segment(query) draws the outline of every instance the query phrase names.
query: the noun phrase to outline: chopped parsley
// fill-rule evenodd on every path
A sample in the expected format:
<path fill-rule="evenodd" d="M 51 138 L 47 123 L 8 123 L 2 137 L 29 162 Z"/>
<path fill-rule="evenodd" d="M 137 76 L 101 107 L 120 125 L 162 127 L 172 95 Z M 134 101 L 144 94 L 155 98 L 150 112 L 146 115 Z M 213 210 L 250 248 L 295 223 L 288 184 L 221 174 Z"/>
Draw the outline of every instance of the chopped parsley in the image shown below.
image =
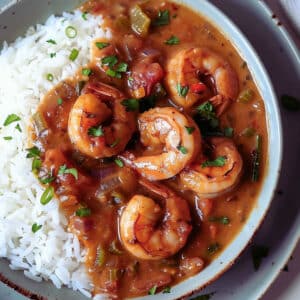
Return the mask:
<path fill-rule="evenodd" d="M 254 245 L 251 250 L 252 254 L 252 257 L 253 265 L 256 272 L 259 268 L 263 259 L 267 257 L 269 253 L 269 248 L 265 246 L 258 245 Z"/>
<path fill-rule="evenodd" d="M 72 48 L 70 55 L 69 54 L 69 58 L 71 61 L 75 61 L 79 54 L 79 50 L 74 48 L 73 50 Z"/>
<path fill-rule="evenodd" d="M 12 136 L 6 136 L 2 138 L 5 140 L 12 140 L 13 139 Z"/>
<path fill-rule="evenodd" d="M 22 132 L 22 130 L 19 123 L 15 126 L 15 130 L 16 129 L 20 132 Z"/>
<path fill-rule="evenodd" d="M 65 165 L 61 165 L 63 166 L 60 166 L 58 173 L 60 175 L 69 174 L 73 175 L 73 176 L 77 181 L 78 179 L 78 173 L 77 169 L 73 168 L 67 168 L 67 166 Z"/>
<path fill-rule="evenodd" d="M 56 53 L 50 53 L 50 58 L 52 58 L 56 56 Z"/>
<path fill-rule="evenodd" d="M 35 173 L 41 168 L 42 164 L 42 162 L 40 158 L 36 157 L 35 156 L 32 162 L 32 171 Z"/>
<path fill-rule="evenodd" d="M 87 68 L 83 68 L 82 71 L 82 75 L 87 76 L 91 75 L 92 71 L 91 69 Z"/>
<path fill-rule="evenodd" d="M 157 286 L 156 285 L 152 287 L 148 292 L 149 295 L 155 295 L 157 290 Z"/>
<path fill-rule="evenodd" d="M 196 109 L 202 119 L 209 122 L 209 125 L 213 128 L 214 128 L 218 127 L 219 123 L 219 121 L 217 117 L 215 112 L 214 107 L 209 101 L 207 101 L 197 107 Z"/>
<path fill-rule="evenodd" d="M 109 44 L 111 43 L 103 42 L 96 42 L 95 44 L 98 49 L 103 49 L 111 45 Z"/>
<path fill-rule="evenodd" d="M 210 217 L 209 220 L 211 222 L 219 223 L 224 225 L 228 225 L 230 223 L 230 219 L 226 216 L 223 216 L 219 217 Z"/>
<path fill-rule="evenodd" d="M 213 254 L 217 252 L 218 250 L 219 252 L 220 247 L 219 243 L 214 243 L 210 245 L 209 245 L 207 249 L 208 254 L 212 255 Z"/>
<path fill-rule="evenodd" d="M 159 11 L 157 16 L 152 23 L 153 26 L 161 26 L 168 25 L 170 22 L 170 15 L 169 10 L 161 10 L 163 11 Z"/>
<path fill-rule="evenodd" d="M 39 178 L 39 181 L 43 184 L 48 184 L 54 181 L 55 179 L 56 178 L 52 176 L 52 174 L 47 175 L 49 176 Z"/>
<path fill-rule="evenodd" d="M 9 115 L 8 115 L 3 124 L 5 126 L 7 126 L 14 122 L 16 122 L 22 119 L 17 115 L 15 114 L 11 114 Z"/>
<path fill-rule="evenodd" d="M 224 166 L 226 161 L 226 157 L 222 156 L 217 157 L 215 160 L 210 161 L 208 160 L 202 163 L 201 166 L 202 168 L 209 167 L 222 167 Z"/>
<path fill-rule="evenodd" d="M 124 165 L 123 161 L 121 159 L 117 158 L 113 161 L 120 167 L 123 167 Z"/>
<path fill-rule="evenodd" d="M 194 132 L 195 128 L 196 127 L 191 127 L 185 126 L 186 130 L 187 130 L 188 134 L 192 134 Z"/>
<path fill-rule="evenodd" d="M 104 132 L 102 127 L 101 125 L 97 127 L 90 127 L 88 130 L 88 135 L 95 137 L 99 137 L 104 136 Z"/>
<path fill-rule="evenodd" d="M 110 68 L 106 70 L 106 74 L 111 77 L 118 78 L 122 78 L 122 73 L 123 73 L 127 72 L 128 66 L 128 64 L 123 62 L 120 62 L 118 65 L 118 60 L 117 56 L 113 55 L 109 56 L 107 56 L 101 59 L 101 64 L 109 67 Z"/>
<path fill-rule="evenodd" d="M 87 18 L 88 12 L 84 12 L 83 14 L 82 12 L 82 17 L 86 22 Z"/>
<path fill-rule="evenodd" d="M 52 199 L 54 196 L 54 188 L 51 186 L 50 186 L 46 188 L 42 195 L 40 199 L 40 203 L 43 205 L 45 205 L 49 203 Z"/>
<path fill-rule="evenodd" d="M 72 26 L 68 26 L 67 28 L 66 26 L 65 33 L 68 38 L 75 38 L 77 36 L 77 32 L 76 28 Z"/>
<path fill-rule="evenodd" d="M 76 213 L 76 216 L 82 217 L 86 217 L 91 215 L 91 211 L 90 208 L 84 207 L 80 208 L 76 211 L 75 215 Z"/>
<path fill-rule="evenodd" d="M 130 99 L 126 99 L 121 102 L 122 105 L 126 107 L 126 111 L 135 111 L 139 109 L 139 100 L 132 98 Z"/>
<path fill-rule="evenodd" d="M 281 102 L 284 108 L 291 111 L 296 111 L 300 110 L 300 103 L 299 99 L 296 98 L 285 94 L 281 96 Z"/>
<path fill-rule="evenodd" d="M 176 148 L 183 154 L 187 154 L 188 152 L 188 151 L 184 146 L 180 145 Z"/>
<path fill-rule="evenodd" d="M 187 86 L 182 86 L 179 82 L 177 85 L 177 89 L 178 95 L 182 97 L 186 97 L 187 93 L 188 95 L 189 87 Z"/>
<path fill-rule="evenodd" d="M 167 293 L 171 293 L 171 287 L 165 287 L 162 291 L 163 294 Z"/>
<path fill-rule="evenodd" d="M 34 146 L 25 150 L 28 152 L 26 156 L 26 158 L 29 158 L 40 157 L 41 152 L 40 151 L 36 146 Z"/>
<path fill-rule="evenodd" d="M 171 45 L 178 45 L 180 42 L 179 38 L 173 35 L 172 36 L 164 42 L 166 43 L 164 44 Z"/>
<path fill-rule="evenodd" d="M 63 99 L 62 98 L 58 98 L 57 100 L 57 104 L 60 105 L 62 105 L 63 101 Z"/>
<path fill-rule="evenodd" d="M 39 224 L 35 223 L 32 225 L 32 232 L 35 233 L 41 229 L 42 227 L 42 225 L 37 225 Z"/>
<path fill-rule="evenodd" d="M 50 39 L 45 42 L 52 44 L 57 44 L 55 40 L 51 39 Z"/>
<path fill-rule="evenodd" d="M 224 133 L 225 137 L 233 137 L 234 133 L 234 129 L 231 127 L 225 127 L 224 129 Z"/>

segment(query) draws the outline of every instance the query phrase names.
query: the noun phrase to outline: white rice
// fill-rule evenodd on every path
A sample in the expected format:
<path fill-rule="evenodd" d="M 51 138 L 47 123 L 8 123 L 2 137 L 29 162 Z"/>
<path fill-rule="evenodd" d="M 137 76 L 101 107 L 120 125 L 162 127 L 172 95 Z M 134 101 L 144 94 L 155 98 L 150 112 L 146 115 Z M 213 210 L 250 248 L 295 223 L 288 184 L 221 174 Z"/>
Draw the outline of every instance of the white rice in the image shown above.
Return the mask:
<path fill-rule="evenodd" d="M 58 289 L 63 285 L 80 291 L 89 298 L 92 287 L 84 268 L 84 254 L 76 237 L 67 231 L 67 221 L 59 209 L 58 201 L 54 200 L 44 206 L 40 204 L 40 199 L 43 189 L 31 171 L 31 160 L 26 158 L 28 143 L 27 128 L 31 117 L 45 93 L 61 80 L 75 74 L 78 67 L 86 65 L 88 61 L 91 41 L 97 37 L 110 37 L 110 33 L 103 30 L 100 26 L 103 22 L 102 16 L 94 17 L 88 14 L 88 20 L 83 20 L 81 11 L 76 11 L 72 14 L 65 13 L 60 17 L 51 16 L 44 25 L 39 25 L 29 28 L 25 37 L 19 38 L 13 43 L 9 45 L 4 42 L 0 57 L 0 127 L 0 147 L 1 151 L 0 168 L 0 256 L 8 259 L 12 270 L 24 270 L 24 275 L 35 281 L 51 280 Z M 17 114 L 22 120 L 7 126 L 2 126 L 8 114 Z M 65 28 L 70 25 L 77 29 L 77 36 L 73 38 L 68 38 L 65 33 Z M 79 55 L 73 63 L 69 58 L 70 52 L 75 48 L 79 50 Z M 31 232 L 33 223 L 42 225 L 41 229 L 35 233 Z M 48 73 L 52 73 L 55 79 L 51 82 L 46 79 Z M 23 131 L 21 133 L 15 127 L 18 123 Z M 50 39 L 55 40 L 56 44 L 47 43 Z M 6 136 L 11 136 L 13 140 L 4 140 Z M 49 53 L 56 53 L 55 57 L 51 58 Z"/>

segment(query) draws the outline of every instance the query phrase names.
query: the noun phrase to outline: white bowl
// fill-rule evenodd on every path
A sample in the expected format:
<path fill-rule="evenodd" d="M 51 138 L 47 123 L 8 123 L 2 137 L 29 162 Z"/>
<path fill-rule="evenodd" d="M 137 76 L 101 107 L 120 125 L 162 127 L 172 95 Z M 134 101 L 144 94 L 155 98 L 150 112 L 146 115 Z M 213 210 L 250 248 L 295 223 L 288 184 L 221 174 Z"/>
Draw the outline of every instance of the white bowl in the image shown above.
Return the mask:
<path fill-rule="evenodd" d="M 153 296 L 141 297 L 144 299 L 173 299 L 187 296 L 199 290 L 215 280 L 231 266 L 239 256 L 248 244 L 262 222 L 267 212 L 272 200 L 276 186 L 280 169 L 282 153 L 282 137 L 281 122 L 275 94 L 269 77 L 261 61 L 251 45 L 238 28 L 217 8 L 205 0 L 182 0 L 178 3 L 186 4 L 203 15 L 218 27 L 230 40 L 234 45 L 242 57 L 247 63 L 253 78 L 257 85 L 265 104 L 268 133 L 268 151 L 267 168 L 265 174 L 264 182 L 255 206 L 242 229 L 231 243 L 213 262 L 197 275 L 188 279 L 173 287 L 171 294 L 160 294 Z M 46 1 L 29 0 L 18 2 L 0 14 L 0 18 L 1 24 L 7 24 L 7 29 L 0 28 L 0 36 L 4 39 L 12 41 L 16 38 L 18 34 L 23 34 L 27 27 L 41 21 L 46 17 L 52 13 L 58 13 L 64 10 L 68 10 L 82 1 L 75 3 L 71 0 L 62 1 L 58 0 L 53 0 L 48 6 Z M 82 296 L 67 289 L 56 290 L 51 284 L 45 282 L 37 284 L 30 281 L 21 274 L 17 272 L 13 272 L 8 269 L 8 263 L 5 261 L 0 261 L 0 268 L 5 275 L 6 279 L 10 281 L 10 284 L 17 284 L 16 289 L 20 291 L 19 285 L 34 294 L 46 297 L 50 295 L 59 299 L 82 299 Z M 22 19 L 13 18 L 12 11 L 16 12 L 16 15 L 23 15 Z M 5 279 L 0 273 L 0 278 L 3 282 Z M 27 292 L 21 289 L 21 292 Z M 31 7 L 35 7 L 34 11 Z"/>

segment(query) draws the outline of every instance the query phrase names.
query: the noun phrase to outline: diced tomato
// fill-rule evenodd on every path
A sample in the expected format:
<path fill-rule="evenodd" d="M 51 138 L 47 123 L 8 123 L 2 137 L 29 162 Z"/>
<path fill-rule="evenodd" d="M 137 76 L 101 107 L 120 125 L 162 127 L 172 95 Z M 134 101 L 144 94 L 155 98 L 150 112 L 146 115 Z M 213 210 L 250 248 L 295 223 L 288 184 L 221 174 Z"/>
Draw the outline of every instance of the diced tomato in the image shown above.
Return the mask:
<path fill-rule="evenodd" d="M 205 84 L 201 82 L 197 82 L 199 83 L 195 83 L 190 86 L 190 90 L 194 93 L 198 93 L 197 94 L 204 92 L 206 89 L 207 88 Z"/>

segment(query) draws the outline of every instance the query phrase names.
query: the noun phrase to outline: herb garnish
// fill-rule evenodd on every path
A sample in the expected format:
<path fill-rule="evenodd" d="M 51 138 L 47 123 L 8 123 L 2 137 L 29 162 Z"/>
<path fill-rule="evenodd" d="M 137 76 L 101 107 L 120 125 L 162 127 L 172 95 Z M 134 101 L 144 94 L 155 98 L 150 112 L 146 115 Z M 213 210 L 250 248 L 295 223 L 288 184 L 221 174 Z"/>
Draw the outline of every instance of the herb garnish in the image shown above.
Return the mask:
<path fill-rule="evenodd" d="M 164 11 L 159 11 L 157 16 L 153 22 L 152 21 L 152 25 L 157 26 L 161 26 L 168 25 L 170 22 L 170 17 L 169 10 L 162 10 Z"/>
<path fill-rule="evenodd" d="M 137 99 L 132 98 L 130 99 L 126 99 L 121 102 L 122 105 L 126 107 L 126 111 L 135 111 L 139 109 L 139 100 Z"/>
<path fill-rule="evenodd" d="M 171 287 L 165 287 L 162 291 L 163 294 L 167 293 L 171 293 Z"/>
<path fill-rule="evenodd" d="M 185 126 L 186 130 L 187 130 L 188 134 L 192 134 L 194 132 L 195 128 L 196 127 L 191 127 Z"/>
<path fill-rule="evenodd" d="M 32 162 L 32 171 L 35 173 L 41 168 L 42 164 L 42 162 L 40 158 L 36 157 L 35 156 Z"/>
<path fill-rule="evenodd" d="M 52 44 L 57 44 L 55 40 L 51 39 L 50 39 L 45 42 Z"/>
<path fill-rule="evenodd" d="M 41 153 L 39 149 L 35 146 L 31 147 L 33 148 L 29 148 L 25 150 L 28 152 L 26 156 L 26 158 L 29 158 L 40 157 L 40 153 Z"/>
<path fill-rule="evenodd" d="M 226 161 L 226 157 L 222 156 L 217 157 L 215 160 L 210 161 L 208 160 L 202 163 L 201 166 L 202 168 L 209 167 L 222 167 L 224 166 Z"/>
<path fill-rule="evenodd" d="M 37 225 L 39 224 L 35 223 L 32 225 L 32 232 L 35 233 L 41 229 L 42 227 L 42 225 Z"/>
<path fill-rule="evenodd" d="M 77 169 L 73 168 L 66 168 L 68 167 L 64 164 L 65 165 L 60 166 L 58 173 L 60 175 L 66 174 L 70 174 L 74 176 L 73 177 L 77 180 L 78 180 L 78 173 Z"/>
<path fill-rule="evenodd" d="M 103 65 L 107 65 L 111 68 L 115 66 L 118 62 L 117 56 L 113 55 L 109 56 L 107 56 L 101 59 L 102 66 Z"/>
<path fill-rule="evenodd" d="M 281 102 L 284 108 L 291 111 L 296 111 L 300 110 L 300 103 L 299 99 L 296 98 L 285 94 L 281 96 Z"/>
<path fill-rule="evenodd" d="M 12 140 L 13 139 L 12 136 L 6 136 L 2 138 L 5 140 Z"/>
<path fill-rule="evenodd" d="M 109 46 L 110 44 L 111 43 L 101 42 L 96 42 L 95 44 L 97 48 L 102 49 L 103 49 Z"/>
<path fill-rule="evenodd" d="M 149 290 L 148 294 L 151 295 L 155 295 L 156 294 L 157 286 L 155 285 Z"/>
<path fill-rule="evenodd" d="M 69 54 L 69 58 L 71 61 L 75 61 L 79 54 L 79 50 L 74 48 L 73 50 L 72 48 L 70 55 Z"/>
<path fill-rule="evenodd" d="M 255 270 L 257 271 L 261 265 L 262 259 L 267 257 L 269 253 L 269 248 L 265 246 L 258 245 L 254 245 L 251 250 L 252 254 L 253 265 Z"/>
<path fill-rule="evenodd" d="M 104 132 L 102 127 L 101 125 L 97 127 L 90 127 L 88 130 L 88 135 L 95 137 L 99 137 L 104 136 Z"/>
<path fill-rule="evenodd" d="M 82 71 L 82 75 L 87 76 L 91 75 L 92 71 L 91 69 L 87 68 L 83 68 Z"/>
<path fill-rule="evenodd" d="M 214 244 L 209 245 L 207 249 L 208 254 L 209 254 L 211 255 L 215 253 L 220 249 L 220 245 L 218 243 L 214 243 Z"/>
<path fill-rule="evenodd" d="M 56 178 L 51 175 L 53 174 L 48 174 L 48 176 L 44 177 L 40 177 L 39 180 L 42 184 L 48 184 L 54 181 L 55 179 Z"/>
<path fill-rule="evenodd" d="M 12 114 L 8 115 L 3 124 L 5 126 L 7 126 L 12 123 L 17 121 L 21 120 L 21 118 L 15 114 Z"/>
<path fill-rule="evenodd" d="M 101 59 L 101 64 L 109 67 L 110 68 L 106 70 L 106 74 L 111 77 L 118 78 L 120 79 L 122 77 L 122 73 L 123 73 L 127 72 L 128 66 L 128 64 L 123 62 L 120 62 L 118 65 L 118 59 L 116 55 L 110 55 L 112 56 L 107 56 Z"/>
<path fill-rule="evenodd" d="M 50 58 L 52 58 L 56 56 L 56 53 L 50 53 Z"/>
<path fill-rule="evenodd" d="M 189 87 L 187 86 L 182 86 L 179 82 L 177 85 L 177 89 L 178 95 L 182 97 L 186 97 L 187 93 L 188 95 Z"/>
<path fill-rule="evenodd" d="M 122 160 L 118 158 L 117 158 L 113 161 L 120 167 L 124 167 L 124 164 Z"/>
<path fill-rule="evenodd" d="M 84 12 L 83 14 L 82 12 L 82 18 L 86 21 L 87 20 L 87 16 L 88 12 Z"/>
<path fill-rule="evenodd" d="M 79 208 L 76 212 L 76 214 L 75 212 L 76 216 L 82 217 L 86 217 L 91 215 L 91 209 L 86 207 L 81 207 L 83 208 Z"/>
<path fill-rule="evenodd" d="M 46 77 L 48 81 L 52 82 L 54 78 L 53 74 L 49 73 L 48 73 Z"/>
<path fill-rule="evenodd" d="M 57 100 L 57 104 L 60 105 L 62 105 L 63 101 L 63 99 L 62 98 L 58 98 Z"/>
<path fill-rule="evenodd" d="M 214 108 L 214 106 L 208 101 L 200 105 L 196 108 L 197 111 L 204 120 L 208 121 L 211 127 L 214 128 L 218 127 L 219 123 L 219 119 L 218 121 Z"/>
<path fill-rule="evenodd" d="M 178 45 L 180 42 L 179 38 L 173 35 L 172 36 L 164 42 L 166 43 L 164 44 L 171 45 Z"/>
<path fill-rule="evenodd" d="M 184 146 L 180 145 L 176 147 L 178 148 L 177 149 L 183 154 L 187 154 L 188 152 L 188 151 Z"/>
<path fill-rule="evenodd" d="M 42 205 L 46 205 L 47 204 L 51 201 L 54 196 L 54 188 L 51 186 L 50 186 L 46 188 L 41 197 L 40 202 Z"/>
<path fill-rule="evenodd" d="M 76 28 L 72 26 L 68 26 L 67 28 L 66 26 L 65 33 L 68 38 L 75 38 L 77 36 L 77 32 Z"/>
<path fill-rule="evenodd" d="M 219 223 L 224 225 L 228 225 L 230 223 L 230 219 L 226 216 L 222 216 L 220 217 L 210 217 L 209 220 L 210 222 L 214 222 Z"/>

